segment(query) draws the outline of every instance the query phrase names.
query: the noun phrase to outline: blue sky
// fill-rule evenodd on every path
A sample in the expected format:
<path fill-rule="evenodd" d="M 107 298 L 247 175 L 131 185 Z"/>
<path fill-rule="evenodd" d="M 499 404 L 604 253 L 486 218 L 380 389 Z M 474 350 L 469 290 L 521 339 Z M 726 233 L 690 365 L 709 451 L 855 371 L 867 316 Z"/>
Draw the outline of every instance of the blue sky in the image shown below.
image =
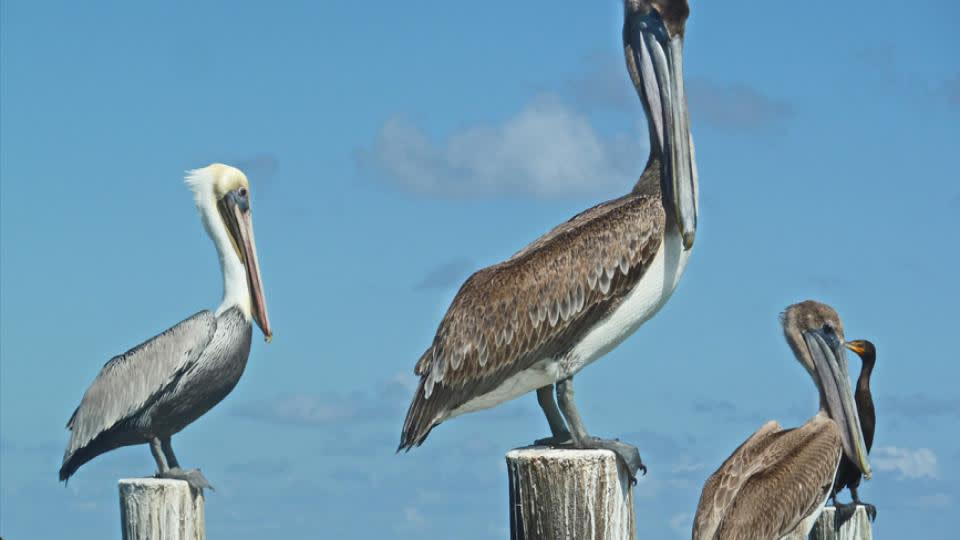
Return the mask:
<path fill-rule="evenodd" d="M 221 160 L 244 168 L 251 179 L 259 251 L 275 339 L 269 346 L 256 339 L 245 377 L 226 401 L 173 439 L 182 463 L 200 467 L 218 489 L 206 501 L 210 537 L 504 538 L 508 519 L 503 453 L 548 431 L 532 396 L 445 424 L 411 454 L 393 455 L 414 379 L 411 371 L 459 284 L 471 271 L 503 259 L 573 213 L 629 190 L 647 156 L 646 126 L 622 62 L 620 2 L 445 2 L 204 3 L 96 4 L 5 1 L 0 6 L 0 528 L 3 538 L 119 538 L 116 479 L 153 472 L 147 447 L 121 449 L 85 465 L 65 488 L 55 480 L 67 433 L 62 427 L 104 361 L 200 309 L 216 307 L 222 290 L 218 266 L 182 178 L 184 170 Z M 960 497 L 959 355 L 950 344 L 957 325 L 960 189 L 953 163 L 960 148 L 960 68 L 956 2 L 932 2 L 835 2 L 821 9 L 808 3 L 696 2 L 688 26 L 685 67 L 701 183 L 701 216 L 695 251 L 679 289 L 663 311 L 616 350 L 577 377 L 578 402 L 590 431 L 636 443 L 651 471 L 636 488 L 640 538 L 687 538 L 700 487 L 722 459 L 767 418 L 797 426 L 817 408 L 814 388 L 783 342 L 776 315 L 790 303 L 812 297 L 833 304 L 845 320 L 848 338 L 870 338 L 880 349 L 874 384 L 879 420 L 873 459 L 875 478 L 861 492 L 880 509 L 875 531 L 883 537 L 947 537 Z"/>

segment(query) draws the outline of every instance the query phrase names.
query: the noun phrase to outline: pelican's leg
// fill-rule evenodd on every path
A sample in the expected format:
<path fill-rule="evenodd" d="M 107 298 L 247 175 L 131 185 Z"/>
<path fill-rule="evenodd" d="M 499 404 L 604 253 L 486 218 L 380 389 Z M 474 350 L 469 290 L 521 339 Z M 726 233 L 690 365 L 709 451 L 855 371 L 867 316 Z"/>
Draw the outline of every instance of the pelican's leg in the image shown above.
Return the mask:
<path fill-rule="evenodd" d="M 173 468 L 179 468 L 180 466 L 178 461 L 173 451 L 171 442 L 171 438 L 169 436 L 161 439 L 161 445 L 163 452 L 167 459 L 168 464 Z"/>
<path fill-rule="evenodd" d="M 567 428 L 553 395 L 553 385 L 548 385 L 537 389 L 537 396 L 538 402 L 546 417 L 552 433 L 551 437 L 536 440 L 534 444 L 539 445 L 554 446 L 570 442 L 571 436 Z"/>
<path fill-rule="evenodd" d="M 193 487 L 199 490 L 206 488 L 213 490 L 213 486 L 208 482 L 199 469 L 193 469 L 185 470 L 181 468 L 173 451 L 170 436 L 162 438 L 154 438 L 151 442 L 151 449 L 159 466 L 163 458 L 163 466 L 157 476 L 161 478 L 166 478 L 183 480 L 187 482 Z M 170 465 L 169 469 L 166 464 Z"/>
<path fill-rule="evenodd" d="M 605 439 L 589 436 L 574 402 L 574 394 L 572 376 L 557 382 L 557 395 L 560 409 L 569 426 L 574 448 L 589 449 L 605 449 L 613 451 L 625 466 L 633 482 L 638 470 L 646 474 L 646 467 L 642 462 L 637 448 L 633 446 L 614 439 Z"/>
<path fill-rule="evenodd" d="M 162 442 L 157 438 L 155 437 L 150 440 L 150 446 L 151 452 L 157 464 L 158 470 L 156 477 L 160 477 L 168 472 L 169 468 L 167 460 L 162 448 Z"/>

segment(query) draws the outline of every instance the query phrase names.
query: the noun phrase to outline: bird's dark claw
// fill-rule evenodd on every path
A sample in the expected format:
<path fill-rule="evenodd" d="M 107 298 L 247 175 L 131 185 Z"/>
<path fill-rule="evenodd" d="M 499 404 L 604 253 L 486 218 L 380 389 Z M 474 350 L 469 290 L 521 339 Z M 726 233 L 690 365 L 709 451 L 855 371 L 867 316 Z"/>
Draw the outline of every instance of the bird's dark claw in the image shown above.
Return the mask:
<path fill-rule="evenodd" d="M 877 515 L 877 510 L 875 506 L 869 503 L 860 502 L 859 504 L 863 506 L 871 522 L 875 522 Z"/>
<path fill-rule="evenodd" d="M 633 446 L 615 439 L 602 439 L 594 437 L 589 437 L 577 444 L 573 447 L 587 449 L 606 449 L 612 451 L 617 456 L 618 460 L 625 468 L 630 479 L 631 485 L 636 485 L 636 473 L 640 470 L 644 476 L 648 470 L 642 461 L 637 448 Z"/>

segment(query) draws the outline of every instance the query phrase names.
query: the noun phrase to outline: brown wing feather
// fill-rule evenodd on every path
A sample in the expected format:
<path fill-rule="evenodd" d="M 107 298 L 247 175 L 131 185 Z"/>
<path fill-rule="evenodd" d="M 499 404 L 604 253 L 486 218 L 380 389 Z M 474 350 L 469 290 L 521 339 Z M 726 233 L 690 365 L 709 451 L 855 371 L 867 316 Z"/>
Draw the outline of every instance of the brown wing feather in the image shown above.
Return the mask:
<path fill-rule="evenodd" d="M 433 343 L 416 364 L 415 371 L 421 380 L 408 412 L 401 437 L 401 449 L 421 444 L 431 429 L 457 407 L 492 390 L 510 376 L 530 367 L 536 361 L 565 352 L 581 333 L 616 306 L 645 272 L 660 246 L 665 220 L 664 212 L 658 197 L 634 193 L 589 209 L 555 228 L 504 262 L 475 272 L 462 286 L 440 324 Z"/>
<path fill-rule="evenodd" d="M 765 425 L 736 451 L 708 480 L 701 495 L 695 519 L 693 540 L 752 540 L 777 539 L 790 532 L 822 503 L 830 488 L 842 449 L 839 430 L 834 422 L 823 415 L 818 415 L 799 428 L 783 431 L 772 422 Z"/>

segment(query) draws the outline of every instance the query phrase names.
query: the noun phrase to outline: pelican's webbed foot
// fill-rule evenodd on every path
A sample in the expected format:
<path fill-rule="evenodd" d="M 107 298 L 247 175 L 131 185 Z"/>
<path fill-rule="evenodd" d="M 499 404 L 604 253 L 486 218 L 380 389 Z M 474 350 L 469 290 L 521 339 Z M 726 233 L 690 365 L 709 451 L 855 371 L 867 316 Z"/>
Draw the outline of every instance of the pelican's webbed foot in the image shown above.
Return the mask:
<path fill-rule="evenodd" d="M 618 459 L 626 468 L 631 480 L 631 484 L 636 484 L 636 475 L 638 471 L 644 475 L 647 473 L 647 467 L 643 464 L 638 450 L 636 447 L 620 441 L 616 439 L 605 439 L 594 437 L 587 437 L 573 444 L 573 448 L 590 449 L 605 449 L 614 452 Z"/>
<path fill-rule="evenodd" d="M 157 474 L 157 478 L 162 478 L 183 480 L 187 482 L 194 488 L 200 490 L 206 489 L 215 490 L 213 487 L 203 475 L 199 469 L 193 469 L 185 470 L 179 467 L 170 468 L 163 472 Z"/>

